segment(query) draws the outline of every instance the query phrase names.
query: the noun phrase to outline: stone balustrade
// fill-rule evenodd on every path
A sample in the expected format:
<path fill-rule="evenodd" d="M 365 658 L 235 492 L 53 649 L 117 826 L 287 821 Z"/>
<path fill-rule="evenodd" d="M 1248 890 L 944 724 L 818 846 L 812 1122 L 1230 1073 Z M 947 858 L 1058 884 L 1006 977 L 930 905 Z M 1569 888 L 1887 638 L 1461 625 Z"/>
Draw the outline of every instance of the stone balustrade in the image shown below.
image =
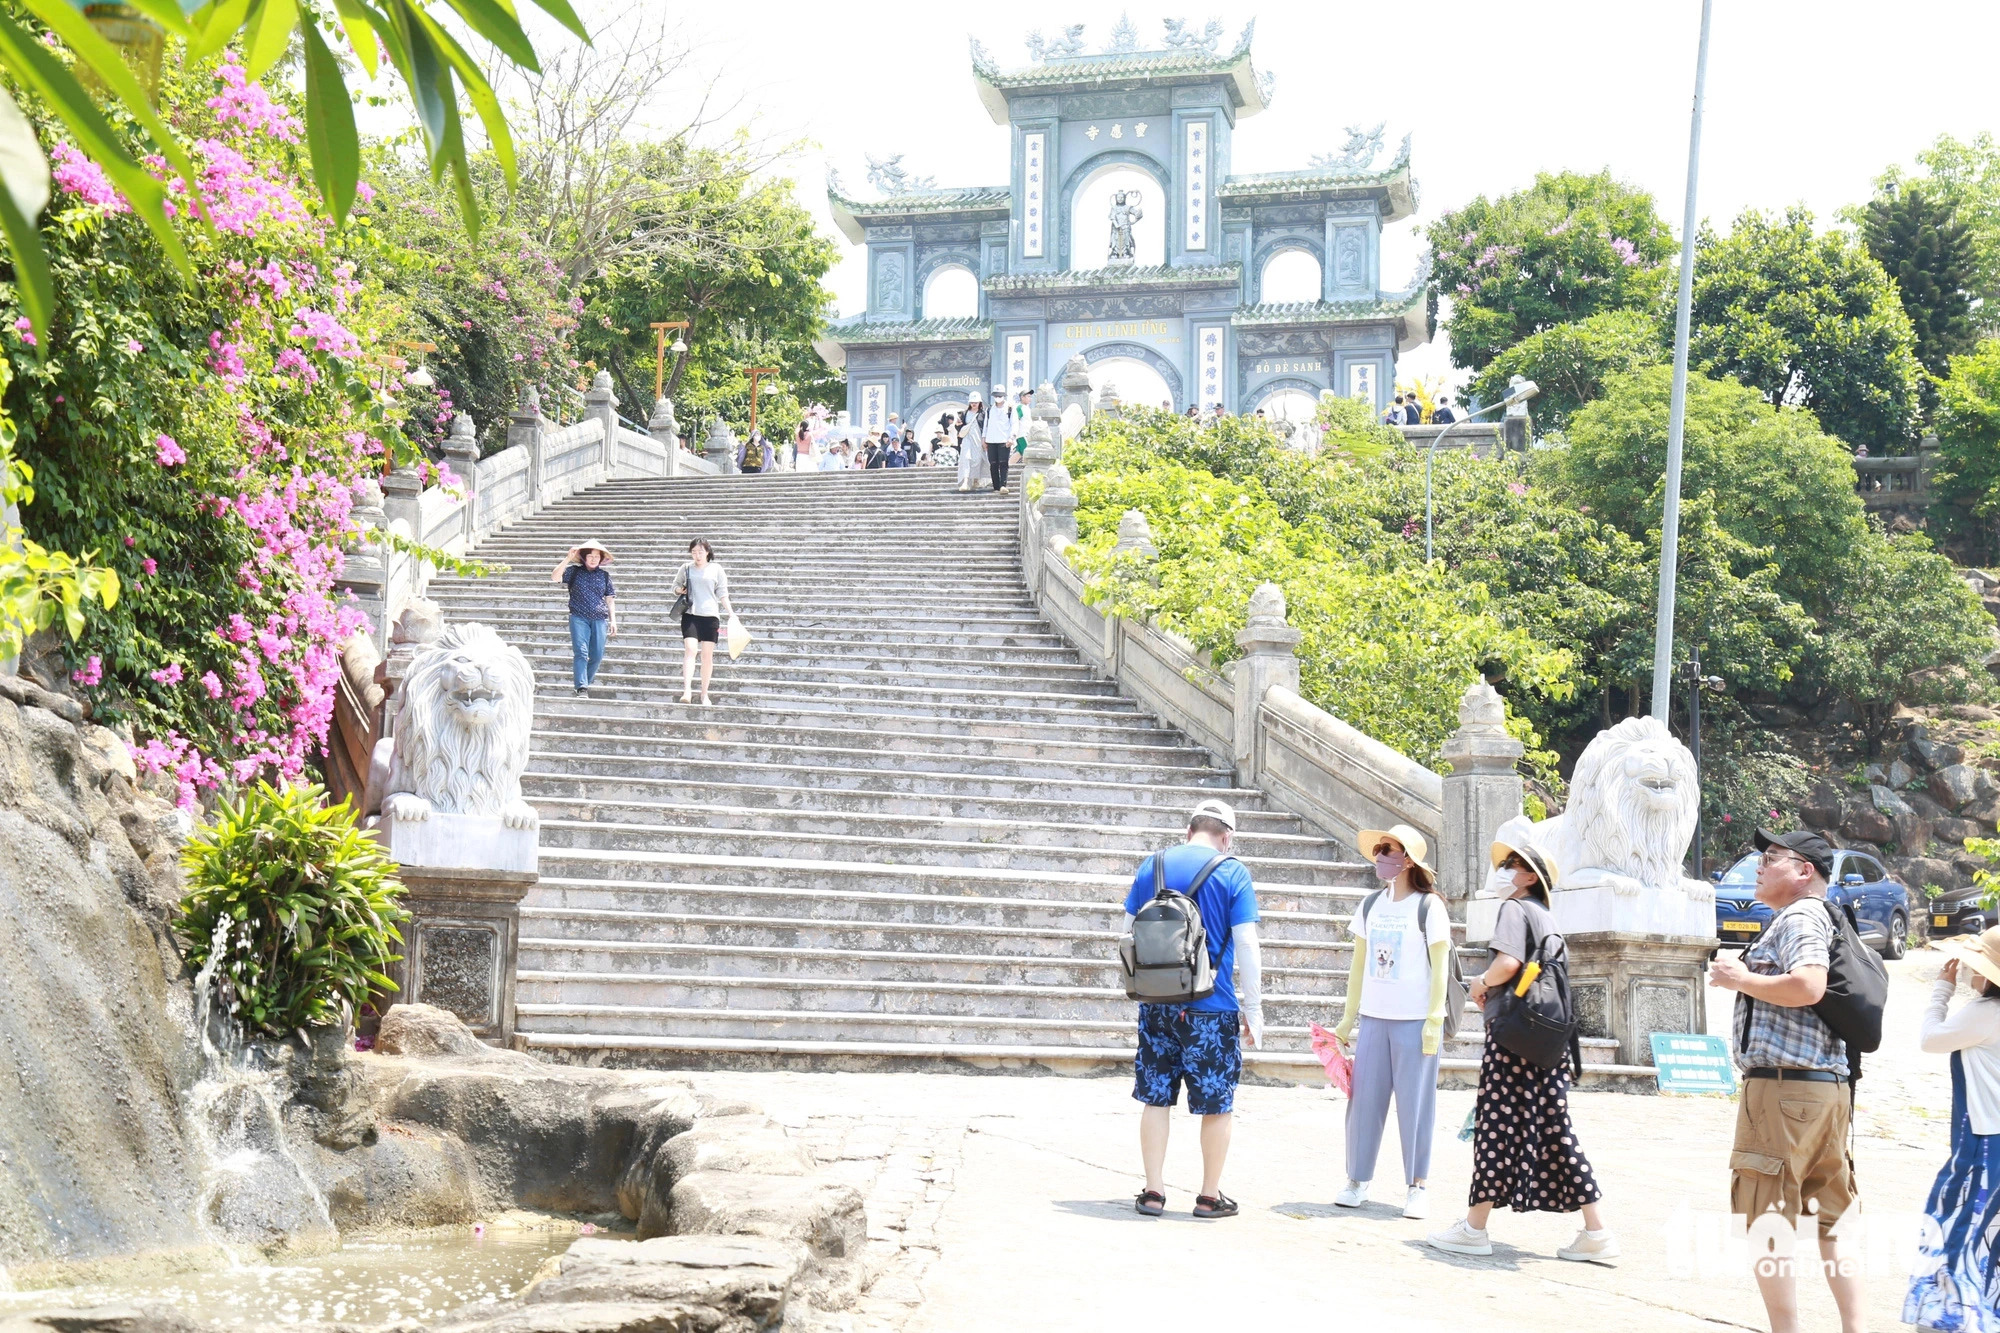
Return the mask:
<path fill-rule="evenodd" d="M 1442 888 L 1462 920 L 1464 900 L 1483 884 L 1487 849 L 1499 825 L 1522 812 L 1522 782 L 1515 765 L 1522 748 L 1492 721 L 1500 700 L 1483 680 L 1472 684 L 1460 706 L 1461 726 L 1445 746 L 1454 771 L 1443 777 L 1302 698 L 1295 650 L 1302 633 L 1288 624 L 1282 592 L 1266 584 L 1251 598 L 1247 626 L 1236 637 L 1244 656 L 1219 668 L 1185 639 L 1157 625 L 1103 614 L 1085 600 L 1085 584 L 1067 558 L 1075 537 L 1074 497 L 1066 468 L 1054 461 L 1044 465 L 1040 498 L 1023 508 L 1024 575 L 1041 612 L 1091 666 L 1116 682 L 1121 692 L 1213 753 L 1233 762 L 1239 784 L 1264 790 L 1275 807 L 1290 809 L 1325 834 L 1353 845 L 1359 830 L 1407 822 L 1430 838 Z M 1138 562 L 1156 558 L 1144 515 L 1128 514 L 1120 524 L 1120 557 Z"/>

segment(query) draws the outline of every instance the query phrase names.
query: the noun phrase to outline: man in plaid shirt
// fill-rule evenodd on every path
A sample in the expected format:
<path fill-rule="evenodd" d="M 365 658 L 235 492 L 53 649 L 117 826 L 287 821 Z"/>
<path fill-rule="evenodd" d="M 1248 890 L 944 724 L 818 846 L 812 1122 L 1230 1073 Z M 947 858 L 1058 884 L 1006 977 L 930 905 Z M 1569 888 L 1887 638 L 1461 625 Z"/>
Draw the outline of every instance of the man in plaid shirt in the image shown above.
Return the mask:
<path fill-rule="evenodd" d="M 1831 1230 L 1857 1199 L 1852 1160 L 1847 1150 L 1852 1107 L 1846 1046 L 1811 1009 L 1825 994 L 1833 929 L 1825 894 L 1835 851 L 1822 837 L 1803 831 L 1780 834 L 1759 830 L 1754 839 L 1761 854 L 1755 896 L 1777 913 L 1764 935 L 1737 960 L 1719 957 L 1710 965 L 1709 984 L 1738 992 L 1733 1029 L 1735 1057 L 1744 1079 L 1732 1157 L 1731 1209 L 1749 1224 L 1774 1211 L 1795 1229 L 1802 1211 L 1818 1218 L 1820 1256 L 1846 1333 L 1863 1329 L 1863 1293 L 1858 1259 L 1841 1260 Z M 1793 1265 L 1758 1264 L 1755 1273 L 1773 1333 L 1791 1333 L 1800 1328 Z M 1752 1243 L 1753 1257 L 1762 1257 L 1766 1247 Z"/>

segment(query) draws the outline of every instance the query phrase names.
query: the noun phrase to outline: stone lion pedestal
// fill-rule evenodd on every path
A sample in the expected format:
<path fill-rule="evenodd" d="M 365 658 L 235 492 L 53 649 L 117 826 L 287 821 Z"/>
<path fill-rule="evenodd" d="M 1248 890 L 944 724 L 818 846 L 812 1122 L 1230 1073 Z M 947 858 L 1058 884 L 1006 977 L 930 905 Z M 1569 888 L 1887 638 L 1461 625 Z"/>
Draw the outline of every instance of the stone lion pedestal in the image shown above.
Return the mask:
<path fill-rule="evenodd" d="M 1519 817 L 1501 825 L 1495 836 L 1511 844 L 1531 846 L 1555 866 L 1559 882 L 1551 903 L 1556 928 L 1564 934 L 1583 1036 L 1615 1038 L 1621 1064 L 1651 1065 L 1651 1034 L 1706 1032 L 1706 965 L 1716 945 L 1713 887 L 1680 874 L 1695 825 L 1699 783 L 1691 755 L 1660 722 L 1649 717 L 1625 720 L 1595 737 L 1575 765 L 1568 810 L 1538 823 Z M 1467 905 L 1467 941 L 1490 942 L 1499 905 L 1498 884 L 1492 879 Z"/>
<path fill-rule="evenodd" d="M 450 1011 L 489 1044 L 509 1045 L 514 1038 L 520 902 L 538 880 L 538 815 L 522 798 L 520 778 L 526 764 L 533 709 L 533 676 L 524 658 L 489 627 L 477 624 L 448 629 L 410 666 L 393 737 L 378 744 L 368 805 L 380 812 L 372 828 L 398 866 L 411 919 L 404 927 L 403 960 L 390 970 L 399 1002 L 430 1004 Z"/>

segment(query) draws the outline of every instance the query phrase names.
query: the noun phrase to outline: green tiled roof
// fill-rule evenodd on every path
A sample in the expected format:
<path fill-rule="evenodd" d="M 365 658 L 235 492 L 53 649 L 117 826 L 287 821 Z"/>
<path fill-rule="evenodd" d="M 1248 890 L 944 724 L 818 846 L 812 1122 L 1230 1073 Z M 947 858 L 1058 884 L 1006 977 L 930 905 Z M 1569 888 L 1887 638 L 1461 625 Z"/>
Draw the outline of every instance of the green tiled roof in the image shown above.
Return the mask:
<path fill-rule="evenodd" d="M 1215 265 L 1121 267 L 1084 271 L 1065 271 L 1001 274 L 986 278 L 983 289 L 992 294 L 1077 290 L 1101 291 L 1129 287 L 1203 286 L 1234 285 L 1241 281 L 1241 264 L 1227 263 Z"/>
<path fill-rule="evenodd" d="M 829 183 L 827 195 L 835 222 L 853 243 L 862 243 L 866 237 L 860 219 L 878 220 L 919 215 L 977 211 L 992 212 L 1004 217 L 1011 208 L 1011 187 L 1007 185 L 928 190 L 867 201 L 850 199 Z"/>
<path fill-rule="evenodd" d="M 1240 309 L 1232 316 L 1232 323 L 1238 327 L 1320 323 L 1392 318 L 1404 314 L 1423 303 L 1424 293 L 1420 290 L 1412 293 L 1387 293 L 1376 299 L 1261 304 Z"/>
<path fill-rule="evenodd" d="M 1003 70 L 974 41 L 971 65 L 984 102 L 997 123 L 1007 124 L 1006 94 L 1017 92 L 1047 92 L 1068 89 L 1096 89 L 1105 85 L 1136 80 L 1152 81 L 1228 77 L 1240 120 L 1265 108 L 1266 100 L 1249 54 L 1254 22 L 1245 28 L 1234 50 L 1212 53 L 1196 46 L 1147 51 L 1112 52 L 1053 57 L 1025 67 Z"/>
<path fill-rule="evenodd" d="M 1333 191 L 1378 188 L 1387 193 L 1392 211 L 1384 220 L 1390 223 L 1415 214 L 1417 205 L 1416 188 L 1410 172 L 1409 140 L 1405 140 L 1402 149 L 1387 166 L 1378 170 L 1319 166 L 1287 171 L 1233 175 L 1220 182 L 1215 190 L 1218 200 L 1227 203 L 1317 195 Z"/>
<path fill-rule="evenodd" d="M 848 346 L 871 344 L 897 344 L 919 342 L 985 341 L 991 339 L 992 323 L 975 318 L 929 319 L 917 321 L 859 321 L 830 326 L 827 331 L 828 338 Z"/>

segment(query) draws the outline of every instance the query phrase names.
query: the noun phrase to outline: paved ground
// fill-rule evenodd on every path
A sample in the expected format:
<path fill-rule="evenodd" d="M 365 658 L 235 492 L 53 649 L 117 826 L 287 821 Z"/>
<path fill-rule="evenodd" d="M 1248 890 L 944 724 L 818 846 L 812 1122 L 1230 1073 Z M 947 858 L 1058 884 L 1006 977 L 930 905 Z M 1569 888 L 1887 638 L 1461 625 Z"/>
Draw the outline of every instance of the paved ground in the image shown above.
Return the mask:
<path fill-rule="evenodd" d="M 1329 1206 L 1342 1181 L 1342 1100 L 1325 1088 L 1243 1088 L 1225 1186 L 1245 1207 L 1234 1221 L 1198 1224 L 1186 1215 L 1200 1172 L 1193 1120 L 1178 1116 L 1169 1160 L 1170 1216 L 1143 1220 L 1129 1206 L 1138 1184 L 1137 1115 L 1126 1081 L 913 1074 L 708 1074 L 714 1085 L 755 1097 L 868 1194 L 871 1284 L 853 1327 L 942 1333 L 1135 1325 L 1162 1317 L 1195 1329 L 1254 1310 L 1259 1327 L 1353 1315 L 1410 1330 L 1519 1327 L 1546 1322 L 1550 1312 L 1630 1331 L 1764 1326 L 1752 1282 L 1732 1264 L 1697 1263 L 1698 1236 L 1721 1225 L 1734 1110 L 1731 1103 L 1598 1093 L 1572 1095 L 1573 1112 L 1625 1253 L 1616 1267 L 1561 1263 L 1552 1251 L 1575 1233 L 1575 1218 L 1495 1214 L 1496 1256 L 1482 1260 L 1445 1258 L 1421 1244 L 1422 1235 L 1449 1222 L 1469 1180 L 1470 1145 L 1456 1139 L 1473 1094 L 1442 1093 L 1433 1168 L 1434 1214 L 1430 1223 L 1402 1220 L 1394 1126 L 1376 1177 L 1382 1202 L 1352 1213 Z M 1864 1196 L 1875 1214 L 1918 1211 L 1946 1147 L 1949 1091 L 1944 1061 L 1915 1051 L 1915 1032 L 1937 956 L 1918 952 L 1897 965 L 1885 1048 L 1862 1085 L 1858 1162 Z M 1870 1284 L 1871 1328 L 1896 1328 L 1903 1283 L 1880 1277 Z M 1807 1327 L 1837 1327 L 1823 1283 L 1806 1285 Z"/>

